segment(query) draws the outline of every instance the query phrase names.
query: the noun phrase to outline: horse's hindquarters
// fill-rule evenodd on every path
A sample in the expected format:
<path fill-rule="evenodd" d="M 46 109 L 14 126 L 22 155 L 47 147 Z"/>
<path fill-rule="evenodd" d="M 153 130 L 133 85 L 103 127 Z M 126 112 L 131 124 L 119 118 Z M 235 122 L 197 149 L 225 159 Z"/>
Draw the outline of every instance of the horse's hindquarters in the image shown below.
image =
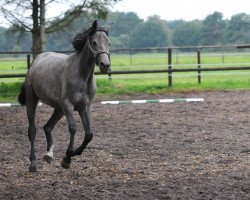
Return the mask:
<path fill-rule="evenodd" d="M 59 104 L 61 96 L 62 87 L 61 78 L 66 65 L 65 66 L 66 61 L 65 61 L 68 56 L 67 55 L 61 54 L 52 53 L 46 52 L 48 53 L 41 54 L 36 58 L 32 65 L 32 66 L 29 71 L 27 77 L 34 91 L 40 100 L 53 107 L 57 107 Z"/>

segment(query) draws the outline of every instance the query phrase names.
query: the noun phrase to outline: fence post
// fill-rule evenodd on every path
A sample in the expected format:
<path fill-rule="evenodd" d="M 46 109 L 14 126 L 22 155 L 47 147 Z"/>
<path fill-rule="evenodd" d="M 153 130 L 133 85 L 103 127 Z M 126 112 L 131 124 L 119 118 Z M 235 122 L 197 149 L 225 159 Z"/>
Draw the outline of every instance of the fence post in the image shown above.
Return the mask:
<path fill-rule="evenodd" d="M 27 58 L 27 69 L 31 68 L 30 67 L 30 55 L 28 53 Z"/>
<path fill-rule="evenodd" d="M 200 52 L 198 49 L 197 53 L 197 57 L 198 71 L 198 84 L 202 83 L 201 82 L 201 59 Z"/>
<path fill-rule="evenodd" d="M 221 47 L 221 51 L 222 59 L 222 63 L 224 63 L 224 52 L 223 47 Z"/>
<path fill-rule="evenodd" d="M 131 50 L 129 50 L 129 56 L 130 62 L 130 66 L 132 66 L 132 57 Z"/>
<path fill-rule="evenodd" d="M 170 48 L 168 48 L 168 86 L 171 87 L 172 87 L 172 49 Z"/>

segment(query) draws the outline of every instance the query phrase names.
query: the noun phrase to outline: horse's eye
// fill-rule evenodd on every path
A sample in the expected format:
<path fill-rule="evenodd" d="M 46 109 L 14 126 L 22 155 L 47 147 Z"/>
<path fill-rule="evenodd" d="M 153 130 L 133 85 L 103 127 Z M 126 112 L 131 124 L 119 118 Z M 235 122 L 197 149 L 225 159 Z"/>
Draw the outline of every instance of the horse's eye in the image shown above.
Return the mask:
<path fill-rule="evenodd" d="M 98 42 L 94 41 L 92 42 L 93 46 L 96 46 L 98 44 L 96 43 Z"/>

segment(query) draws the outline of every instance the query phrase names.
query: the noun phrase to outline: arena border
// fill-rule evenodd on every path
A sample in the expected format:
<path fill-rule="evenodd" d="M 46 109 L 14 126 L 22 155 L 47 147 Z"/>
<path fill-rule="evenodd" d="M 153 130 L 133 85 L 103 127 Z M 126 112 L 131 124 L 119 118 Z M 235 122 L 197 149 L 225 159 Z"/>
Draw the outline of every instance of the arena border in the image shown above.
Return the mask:
<path fill-rule="evenodd" d="M 205 100 L 202 98 L 179 98 L 177 99 L 157 99 L 141 100 L 127 100 L 111 101 L 102 101 L 101 104 L 103 105 L 112 104 L 110 105 L 125 104 L 134 104 L 151 103 L 166 103 L 183 102 L 201 102 Z"/>

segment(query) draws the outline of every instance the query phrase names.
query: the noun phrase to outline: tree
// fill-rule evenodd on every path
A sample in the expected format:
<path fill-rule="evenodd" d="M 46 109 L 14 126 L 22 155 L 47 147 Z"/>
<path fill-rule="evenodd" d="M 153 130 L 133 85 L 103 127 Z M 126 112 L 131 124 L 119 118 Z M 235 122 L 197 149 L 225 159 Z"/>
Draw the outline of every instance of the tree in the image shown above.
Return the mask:
<path fill-rule="evenodd" d="M 111 43 L 112 44 L 112 48 L 116 49 L 120 49 L 129 48 L 129 35 L 127 34 L 122 34 L 116 37 L 110 37 Z"/>
<path fill-rule="evenodd" d="M 0 4 L 0 10 L 4 18 L 12 25 L 12 29 L 19 32 L 32 32 L 32 51 L 45 51 L 45 41 L 46 43 L 45 34 L 48 33 L 52 33 L 62 29 L 70 24 L 85 11 L 92 12 L 94 16 L 105 18 L 107 15 L 109 6 L 113 5 L 116 1 L 117 2 L 121 0 L 82 0 L 78 5 L 74 5 L 75 0 L 65 0 L 60 2 L 69 5 L 69 9 L 62 15 L 49 19 L 45 17 L 46 8 L 49 9 L 49 5 L 55 5 L 55 3 L 58 3 L 58 0 L 19 0 L 2 0 Z"/>
<path fill-rule="evenodd" d="M 224 33 L 226 25 L 225 21 L 223 19 L 223 14 L 217 11 L 212 14 L 208 15 L 203 21 L 203 26 L 201 31 L 202 43 L 204 45 L 212 45 L 219 44 L 224 42 Z"/>
<path fill-rule="evenodd" d="M 130 39 L 130 47 L 132 48 L 136 48 L 155 47 L 165 47 L 169 44 L 168 41 L 168 35 L 167 24 L 163 21 L 157 16 L 152 16 L 145 22 L 138 25 L 132 33 Z"/>
<path fill-rule="evenodd" d="M 250 15 L 248 15 L 244 13 L 239 13 L 241 14 L 237 14 L 231 17 L 231 19 L 228 24 L 226 34 L 227 42 L 230 44 L 246 44 L 250 43 Z"/>
<path fill-rule="evenodd" d="M 116 37 L 122 35 L 120 34 L 125 34 L 129 35 L 134 28 L 139 24 L 143 22 L 143 20 L 139 18 L 137 14 L 133 12 L 126 12 L 128 13 L 120 12 L 114 12 L 116 13 L 112 13 L 108 18 L 112 20 L 113 24 L 112 29 L 114 31 L 112 31 L 110 36 L 112 36 Z"/>
<path fill-rule="evenodd" d="M 174 29 L 172 39 L 173 45 L 178 46 L 196 46 L 200 44 L 200 34 L 202 26 L 202 24 L 200 21 L 196 20 L 195 21 L 187 22 L 183 23 Z"/>
<path fill-rule="evenodd" d="M 126 12 L 128 13 L 122 12 L 113 12 L 115 13 L 111 13 L 108 17 L 108 21 L 109 20 L 113 22 L 112 31 L 111 30 L 110 35 L 111 43 L 113 48 L 129 48 L 129 39 L 132 31 L 141 23 L 143 23 L 143 20 L 139 18 L 137 14 L 133 12 Z"/>
<path fill-rule="evenodd" d="M 168 26 L 170 30 L 174 30 L 175 29 L 181 25 L 185 24 L 187 22 L 181 19 L 180 20 L 176 20 L 168 21 Z"/>

